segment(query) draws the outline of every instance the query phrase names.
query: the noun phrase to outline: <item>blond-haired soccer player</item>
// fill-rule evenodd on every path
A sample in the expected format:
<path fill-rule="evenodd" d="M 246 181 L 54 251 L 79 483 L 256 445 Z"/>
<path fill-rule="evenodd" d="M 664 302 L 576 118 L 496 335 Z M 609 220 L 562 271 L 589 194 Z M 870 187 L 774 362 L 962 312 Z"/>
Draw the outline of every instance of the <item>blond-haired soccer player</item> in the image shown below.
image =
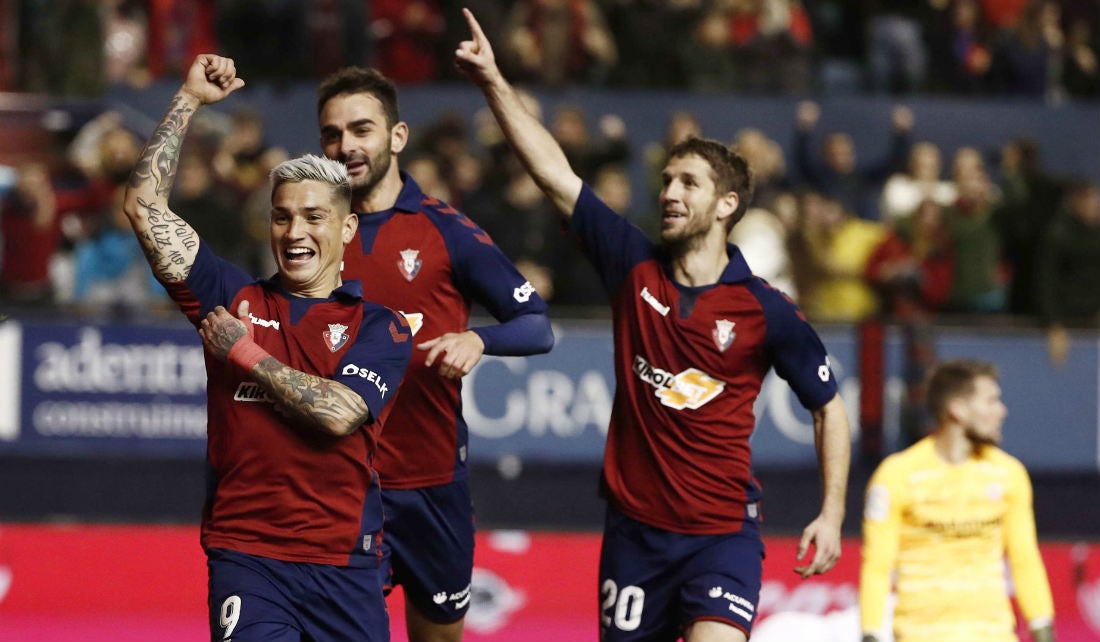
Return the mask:
<path fill-rule="evenodd" d="M 893 626 L 897 642 L 936 640 L 940 642 L 1016 642 L 1016 626 L 1005 580 L 1004 561 L 1007 557 L 1018 601 L 1036 642 L 1053 641 L 1053 604 L 1049 585 L 1037 544 L 1030 479 L 1023 465 L 998 447 L 1006 411 L 994 365 L 979 361 L 959 360 L 940 363 L 931 373 L 926 402 L 936 424 L 934 432 L 916 444 L 887 458 L 873 474 L 867 491 L 863 527 L 863 553 L 860 584 L 861 623 L 864 642 L 876 641 L 881 630 L 893 572 L 896 568 L 896 603 Z"/>

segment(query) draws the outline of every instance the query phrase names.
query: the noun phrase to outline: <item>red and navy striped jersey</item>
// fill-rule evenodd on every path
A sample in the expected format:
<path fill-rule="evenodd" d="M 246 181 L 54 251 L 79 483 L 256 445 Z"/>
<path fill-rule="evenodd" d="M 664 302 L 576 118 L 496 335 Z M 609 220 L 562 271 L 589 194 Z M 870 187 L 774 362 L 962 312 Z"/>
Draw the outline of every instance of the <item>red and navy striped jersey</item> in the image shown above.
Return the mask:
<path fill-rule="evenodd" d="M 202 522 L 203 549 L 220 548 L 287 561 L 340 565 L 360 564 L 382 526 L 383 516 L 377 476 L 370 465 L 385 408 L 395 396 L 411 352 L 411 332 L 402 316 L 380 305 L 363 301 L 360 284 L 348 280 L 327 299 L 304 299 L 287 294 L 276 279 L 257 281 L 218 257 L 202 241 L 188 279 L 165 287 L 192 323 L 197 324 L 219 304 L 234 314 L 242 300 L 248 300 L 255 342 L 282 363 L 297 370 L 342 383 L 361 395 L 376 421 L 341 439 L 322 433 L 318 428 L 299 425 L 277 413 L 265 391 L 242 369 L 207 354 L 208 394 L 208 461 L 210 481 Z"/>
<path fill-rule="evenodd" d="M 629 517 L 660 528 L 681 533 L 712 534 L 735 532 L 760 498 L 760 487 L 752 476 L 750 437 L 755 427 L 754 402 L 771 367 L 788 382 L 805 408 L 818 409 L 833 398 L 838 390 L 822 343 L 793 301 L 751 273 L 738 248 L 728 245 L 729 264 L 716 285 L 694 288 L 681 285 L 672 280 L 663 248 L 652 244 L 642 232 L 601 202 L 587 185 L 582 189 L 570 225 L 610 293 L 614 326 L 616 390 L 604 456 L 603 491 L 614 506 Z"/>
<path fill-rule="evenodd" d="M 405 313 L 417 342 L 467 330 L 471 301 L 480 304 L 501 323 L 526 314 L 545 315 L 546 304 L 485 232 L 468 217 L 435 198 L 426 195 L 405 172 L 400 173 L 404 184 L 393 209 L 359 215 L 359 231 L 345 250 L 343 275 L 363 281 L 364 297 Z M 461 382 L 441 377 L 436 370 L 425 366 L 426 353 L 415 349 L 400 392 L 381 437 L 375 465 L 385 489 L 407 489 L 439 485 L 466 478 L 468 431 L 461 413 Z"/>

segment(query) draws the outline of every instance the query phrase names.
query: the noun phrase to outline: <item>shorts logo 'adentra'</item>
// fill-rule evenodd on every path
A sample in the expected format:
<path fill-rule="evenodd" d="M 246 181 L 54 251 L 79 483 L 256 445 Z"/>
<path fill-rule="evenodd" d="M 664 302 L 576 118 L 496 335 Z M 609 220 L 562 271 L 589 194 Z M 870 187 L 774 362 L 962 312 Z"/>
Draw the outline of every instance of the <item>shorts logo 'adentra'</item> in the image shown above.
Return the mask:
<path fill-rule="evenodd" d="M 329 330 L 322 333 L 327 347 L 333 352 L 335 352 L 345 345 L 350 336 L 345 332 L 348 328 L 348 326 L 336 323 L 337 324 L 328 324 Z"/>
<path fill-rule="evenodd" d="M 715 379 L 704 372 L 695 368 L 690 368 L 678 374 L 674 374 L 652 366 L 643 357 L 635 355 L 633 363 L 633 371 L 641 379 L 657 389 L 655 393 L 663 405 L 675 409 L 697 409 L 715 398 L 724 388 L 724 382 Z"/>
<path fill-rule="evenodd" d="M 418 274 L 422 266 L 422 260 L 418 259 L 419 250 L 410 249 L 400 251 L 401 260 L 397 262 L 400 271 L 407 281 L 411 282 Z"/>

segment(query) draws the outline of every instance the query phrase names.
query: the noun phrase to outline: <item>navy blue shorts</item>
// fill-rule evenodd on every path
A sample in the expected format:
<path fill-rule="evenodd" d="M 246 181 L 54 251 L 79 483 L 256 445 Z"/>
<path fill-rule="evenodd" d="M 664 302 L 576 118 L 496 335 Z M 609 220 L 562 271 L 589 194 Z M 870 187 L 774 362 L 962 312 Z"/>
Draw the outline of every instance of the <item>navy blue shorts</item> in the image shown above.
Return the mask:
<path fill-rule="evenodd" d="M 404 588 L 406 600 L 412 603 L 429 619 L 438 623 L 451 623 L 463 618 L 469 607 L 474 547 L 474 513 L 467 480 L 462 480 L 439 486 L 406 490 L 383 490 L 382 496 L 386 522 L 381 547 L 383 556 L 382 575 L 387 593 L 393 586 L 400 585 Z"/>
<path fill-rule="evenodd" d="M 221 549 L 208 550 L 210 632 L 212 642 L 339 642 L 350 640 L 389 642 L 389 621 L 377 566 L 359 567 L 343 567 L 321 564 L 287 562 Z"/>
<path fill-rule="evenodd" d="M 718 535 L 694 535 L 675 533 L 637 522 L 609 507 L 606 514 L 599 573 L 601 642 L 666 641 L 673 642 L 680 637 L 685 627 L 699 620 L 724 622 L 750 634 L 760 593 L 764 547 L 756 520 L 746 520 L 740 533 Z"/>

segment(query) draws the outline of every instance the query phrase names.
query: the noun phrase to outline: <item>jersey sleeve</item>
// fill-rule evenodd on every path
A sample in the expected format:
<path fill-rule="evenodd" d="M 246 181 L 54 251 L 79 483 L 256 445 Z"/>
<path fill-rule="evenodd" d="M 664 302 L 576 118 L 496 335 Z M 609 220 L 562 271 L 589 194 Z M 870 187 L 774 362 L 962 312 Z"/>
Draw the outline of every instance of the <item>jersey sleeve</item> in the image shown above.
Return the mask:
<path fill-rule="evenodd" d="M 412 349 L 411 331 L 403 316 L 388 309 L 373 307 L 364 310 L 364 317 L 355 342 L 346 352 L 338 365 L 335 381 L 347 386 L 361 396 L 371 412 L 372 421 L 378 419 L 386 405 L 395 397 L 409 361 Z"/>
<path fill-rule="evenodd" d="M 887 458 L 872 475 L 866 492 L 862 526 L 862 544 L 859 595 L 861 630 L 870 633 L 879 633 L 883 625 L 888 597 L 891 591 L 892 575 L 897 558 L 904 501 L 904 488 L 895 458 Z"/>
<path fill-rule="evenodd" d="M 797 306 L 783 293 L 757 281 L 754 286 L 759 300 L 764 309 L 766 322 L 765 350 L 778 375 L 788 383 L 805 409 L 814 410 L 822 407 L 836 396 L 838 389 L 834 374 L 830 367 L 826 350 L 820 338 Z"/>
<path fill-rule="evenodd" d="M 182 282 L 162 282 L 170 297 L 193 324 L 198 325 L 205 316 L 217 306 L 230 306 L 234 296 L 242 289 L 256 280 L 239 268 L 217 256 L 201 239 L 196 256 L 188 277 Z"/>
<path fill-rule="evenodd" d="M 1029 477 L 1022 464 L 1013 458 L 1007 497 L 1009 504 L 1005 520 L 1005 548 L 1020 608 L 1031 629 L 1047 625 L 1053 621 L 1054 610 L 1051 590 L 1038 545 L 1032 504 L 1033 494 Z"/>
<path fill-rule="evenodd" d="M 506 321 L 525 314 L 544 314 L 548 306 L 527 280 L 489 237 L 468 218 L 462 217 L 466 225 L 454 224 L 445 236 L 449 246 L 456 285 L 464 296 L 480 304 L 499 321 Z"/>
<path fill-rule="evenodd" d="M 638 264 L 654 257 L 653 245 L 643 232 L 625 218 L 612 210 L 598 198 L 588 185 L 584 183 L 567 230 L 577 239 L 582 249 L 598 273 L 607 292 L 613 294 L 618 290 L 632 269 Z"/>

